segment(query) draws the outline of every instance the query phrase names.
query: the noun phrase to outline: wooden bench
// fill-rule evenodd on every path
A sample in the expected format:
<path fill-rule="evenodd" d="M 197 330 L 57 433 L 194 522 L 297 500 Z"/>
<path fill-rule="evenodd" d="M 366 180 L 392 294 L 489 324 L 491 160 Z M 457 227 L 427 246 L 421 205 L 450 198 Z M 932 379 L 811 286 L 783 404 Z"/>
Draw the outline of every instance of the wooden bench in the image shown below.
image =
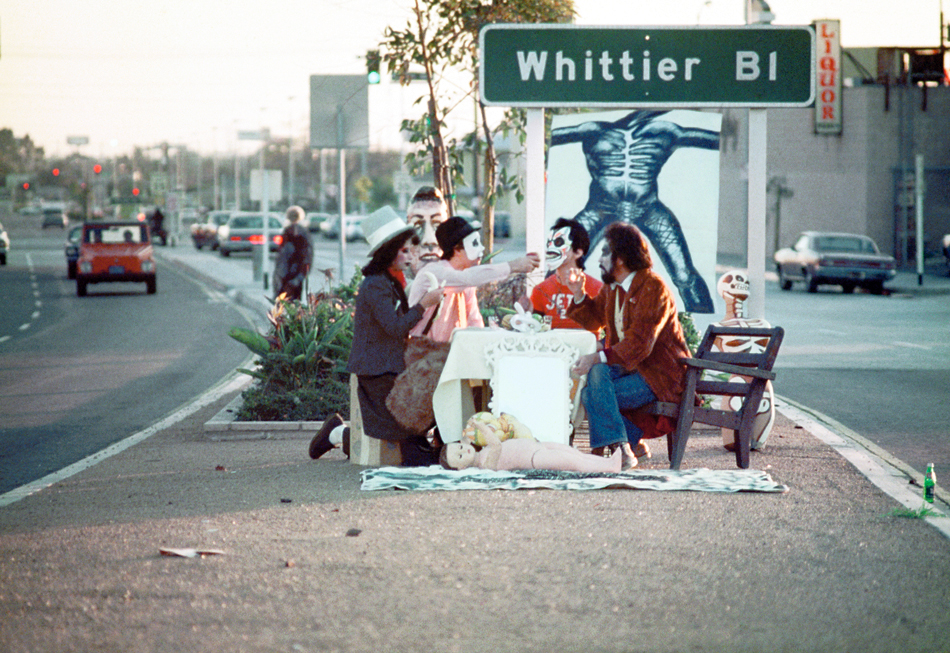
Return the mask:
<path fill-rule="evenodd" d="M 727 327 L 713 325 L 708 327 L 694 357 L 681 359 L 686 367 L 686 386 L 680 403 L 655 402 L 641 409 L 653 415 L 669 417 L 676 422 L 676 429 L 666 437 L 671 469 L 679 470 L 692 424 L 696 422 L 732 429 L 735 434 L 737 467 L 744 469 L 749 467 L 750 444 L 756 415 L 768 381 L 774 380 L 773 366 L 785 332 L 781 327 L 765 328 Z M 731 353 L 713 350 L 713 344 L 718 338 L 737 339 L 745 338 L 768 341 L 761 353 Z M 742 405 L 739 411 L 724 410 L 696 405 L 696 396 L 742 397 Z M 703 376 L 705 371 L 742 376 L 746 381 L 705 380 Z"/>

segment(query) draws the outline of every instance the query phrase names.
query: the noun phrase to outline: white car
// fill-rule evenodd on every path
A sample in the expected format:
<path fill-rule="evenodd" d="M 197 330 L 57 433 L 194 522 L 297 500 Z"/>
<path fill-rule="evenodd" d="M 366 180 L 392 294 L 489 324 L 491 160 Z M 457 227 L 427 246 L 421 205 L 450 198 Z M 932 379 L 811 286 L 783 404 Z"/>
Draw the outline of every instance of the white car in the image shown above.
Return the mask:
<path fill-rule="evenodd" d="M 10 240 L 8 235 L 2 224 L 0 224 L 0 265 L 6 265 L 7 261 L 7 253 L 10 247 Z"/>
<path fill-rule="evenodd" d="M 345 217 L 346 223 L 346 241 L 355 241 L 363 236 L 362 225 L 365 216 L 355 215 L 348 215 Z M 340 232 L 339 222 L 340 218 L 338 214 L 331 217 L 320 224 L 320 231 L 326 239 L 334 239 L 339 238 Z"/>

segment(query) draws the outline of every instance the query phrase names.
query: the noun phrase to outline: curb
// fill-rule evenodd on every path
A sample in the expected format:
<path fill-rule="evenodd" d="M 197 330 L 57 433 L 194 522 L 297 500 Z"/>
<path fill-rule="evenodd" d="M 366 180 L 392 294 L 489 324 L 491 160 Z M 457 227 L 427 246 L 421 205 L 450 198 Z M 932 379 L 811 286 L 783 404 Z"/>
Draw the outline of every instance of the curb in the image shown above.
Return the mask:
<path fill-rule="evenodd" d="M 928 508 L 934 515 L 922 518 L 944 536 L 950 540 L 950 522 L 947 518 L 950 506 L 950 498 L 944 490 L 937 488 L 935 504 L 927 505 L 922 498 L 923 476 L 881 448 L 829 417 L 781 396 L 776 396 L 776 410 L 821 441 L 830 446 L 878 488 L 909 510 L 915 511 L 922 507 Z"/>

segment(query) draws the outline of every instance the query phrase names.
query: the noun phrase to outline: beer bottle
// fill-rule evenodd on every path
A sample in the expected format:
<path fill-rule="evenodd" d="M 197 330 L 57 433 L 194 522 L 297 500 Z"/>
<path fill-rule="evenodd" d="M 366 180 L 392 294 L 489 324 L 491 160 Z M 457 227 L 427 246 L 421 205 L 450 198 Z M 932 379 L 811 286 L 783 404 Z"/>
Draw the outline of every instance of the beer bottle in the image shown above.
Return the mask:
<path fill-rule="evenodd" d="M 930 503 L 934 503 L 936 481 L 933 463 L 929 463 L 927 466 L 924 478 L 923 494 L 924 500 Z"/>

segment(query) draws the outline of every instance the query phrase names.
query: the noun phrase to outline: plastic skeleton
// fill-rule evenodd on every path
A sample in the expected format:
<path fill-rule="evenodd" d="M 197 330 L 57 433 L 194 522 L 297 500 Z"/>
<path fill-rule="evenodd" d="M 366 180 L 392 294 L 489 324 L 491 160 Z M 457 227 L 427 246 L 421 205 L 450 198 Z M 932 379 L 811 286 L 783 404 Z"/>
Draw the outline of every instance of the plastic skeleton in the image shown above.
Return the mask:
<path fill-rule="evenodd" d="M 761 319 L 750 319 L 745 316 L 745 304 L 750 294 L 750 285 L 747 277 L 743 272 L 731 271 L 720 277 L 716 290 L 726 303 L 726 318 L 715 324 L 719 326 L 733 326 L 753 328 L 770 328 L 771 324 Z M 758 410 L 751 445 L 751 449 L 759 449 L 764 445 L 774 421 L 773 389 L 771 382 L 767 382 L 766 388 Z M 763 353 L 769 338 L 760 339 L 752 338 L 735 338 L 727 339 L 720 337 L 713 342 L 713 347 L 719 351 L 733 353 Z M 730 408 L 734 411 L 741 409 L 741 397 L 722 397 L 722 409 Z M 728 448 L 733 447 L 734 437 L 732 430 L 722 429 L 723 443 Z M 744 380 L 742 376 L 730 376 L 729 382 L 740 382 Z"/>

